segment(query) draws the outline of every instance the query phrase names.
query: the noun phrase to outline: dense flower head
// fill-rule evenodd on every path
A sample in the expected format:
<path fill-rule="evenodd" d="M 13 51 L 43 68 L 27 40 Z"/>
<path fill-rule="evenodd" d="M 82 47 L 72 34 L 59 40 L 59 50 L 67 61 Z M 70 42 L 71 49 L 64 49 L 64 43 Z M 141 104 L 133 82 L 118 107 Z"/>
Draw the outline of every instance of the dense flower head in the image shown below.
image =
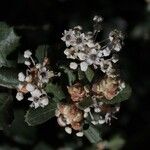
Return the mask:
<path fill-rule="evenodd" d="M 73 129 L 77 132 L 76 134 L 78 135 L 76 136 L 81 135 L 78 133 L 82 132 L 83 119 L 83 111 L 81 111 L 81 110 L 77 108 L 75 104 L 60 104 L 59 103 L 58 108 L 56 111 L 57 121 L 59 125 L 65 127 L 65 131 L 69 134 L 73 133 L 72 132 L 72 128 Z M 82 135 L 84 134 L 80 133 L 82 134 Z"/>
<path fill-rule="evenodd" d="M 72 101 L 76 102 L 81 101 L 85 98 L 86 94 L 87 94 L 85 88 L 84 90 L 84 86 L 83 86 L 79 83 L 77 83 L 73 85 L 68 87 L 68 93 L 70 94 Z"/>
<path fill-rule="evenodd" d="M 105 78 L 99 82 L 97 82 L 94 84 L 93 85 L 92 89 L 94 93 L 98 96 L 97 97 L 101 98 L 105 98 L 109 100 L 113 99 L 121 90 L 125 87 L 124 82 L 123 83 L 120 79 L 109 77 L 107 77 Z"/>

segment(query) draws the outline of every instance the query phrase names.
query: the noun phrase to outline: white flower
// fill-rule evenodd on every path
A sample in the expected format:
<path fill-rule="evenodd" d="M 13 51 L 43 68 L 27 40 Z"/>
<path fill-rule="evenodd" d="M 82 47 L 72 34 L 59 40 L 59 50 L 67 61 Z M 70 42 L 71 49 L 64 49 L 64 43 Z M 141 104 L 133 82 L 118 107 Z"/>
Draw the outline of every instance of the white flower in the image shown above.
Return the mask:
<path fill-rule="evenodd" d="M 93 21 L 96 22 L 102 22 L 103 20 L 103 18 L 99 16 L 95 15 L 97 16 L 94 16 Z"/>
<path fill-rule="evenodd" d="M 23 84 L 19 84 L 18 87 L 19 91 L 20 90 L 22 89 L 24 85 Z"/>
<path fill-rule="evenodd" d="M 100 63 L 99 62 L 99 59 L 97 51 L 94 49 L 90 49 L 92 50 L 88 53 L 86 61 L 89 65 L 96 64 Z"/>
<path fill-rule="evenodd" d="M 119 86 L 120 89 L 122 90 L 126 87 L 125 82 L 121 82 Z"/>
<path fill-rule="evenodd" d="M 73 133 L 72 132 L 72 129 L 69 127 L 65 127 L 65 131 L 69 134 Z"/>
<path fill-rule="evenodd" d="M 19 92 L 17 92 L 16 97 L 17 100 L 20 101 L 24 98 L 23 95 L 23 93 Z"/>
<path fill-rule="evenodd" d="M 31 82 L 32 81 L 32 77 L 33 76 L 30 75 L 26 76 L 25 81 L 27 82 Z"/>
<path fill-rule="evenodd" d="M 94 108 L 94 112 L 99 113 L 101 111 L 100 108 Z"/>
<path fill-rule="evenodd" d="M 71 120 L 70 119 L 65 117 L 66 121 L 67 126 L 68 125 L 71 124 Z"/>
<path fill-rule="evenodd" d="M 55 116 L 58 117 L 62 114 L 60 112 L 57 108 L 55 111 Z"/>
<path fill-rule="evenodd" d="M 117 61 L 119 60 L 117 55 L 114 54 L 111 59 L 113 63 L 119 62 Z"/>
<path fill-rule="evenodd" d="M 85 60 L 86 58 L 86 54 L 82 52 L 80 52 L 77 54 L 80 60 Z"/>
<path fill-rule="evenodd" d="M 24 53 L 24 57 L 27 58 L 29 58 L 32 54 L 32 52 L 28 50 L 27 49 Z"/>
<path fill-rule="evenodd" d="M 32 64 L 30 63 L 32 62 L 28 61 L 23 62 L 26 64 L 24 65 L 30 66 Z"/>
<path fill-rule="evenodd" d="M 77 69 L 78 66 L 77 63 L 73 62 L 70 63 L 70 68 L 74 70 Z"/>
<path fill-rule="evenodd" d="M 88 117 L 88 113 L 86 112 L 84 112 L 84 118 L 87 118 Z"/>
<path fill-rule="evenodd" d="M 124 37 L 122 33 L 119 31 L 115 29 L 116 30 L 111 31 L 109 34 L 109 39 L 111 42 L 115 42 L 121 40 L 123 40 Z"/>
<path fill-rule="evenodd" d="M 120 111 L 120 106 L 116 106 L 115 108 L 117 113 L 118 112 Z"/>
<path fill-rule="evenodd" d="M 63 127 L 67 125 L 66 122 L 62 117 L 58 117 L 57 120 L 58 124 Z"/>
<path fill-rule="evenodd" d="M 30 92 L 34 91 L 35 87 L 35 86 L 29 83 L 26 85 L 26 89 Z"/>
<path fill-rule="evenodd" d="M 100 65 L 101 69 L 102 72 L 106 73 L 110 73 L 112 70 L 112 64 L 110 60 L 107 60 L 101 59 Z"/>
<path fill-rule="evenodd" d="M 73 47 L 69 48 L 67 48 L 64 52 L 64 53 L 67 57 L 69 59 L 76 59 L 77 58 L 77 54 L 78 50 Z"/>
<path fill-rule="evenodd" d="M 84 108 L 84 112 L 88 113 L 89 111 L 90 113 L 90 107 L 89 107 L 85 109 Z"/>
<path fill-rule="evenodd" d="M 83 132 L 78 132 L 77 131 L 76 136 L 81 137 L 84 135 Z"/>
<path fill-rule="evenodd" d="M 97 125 L 98 123 L 99 122 L 94 120 L 90 122 L 93 123 L 91 124 Z"/>
<path fill-rule="evenodd" d="M 114 45 L 114 50 L 118 52 L 119 51 L 120 51 L 122 47 L 120 43 L 118 43 Z"/>
<path fill-rule="evenodd" d="M 66 41 L 66 46 L 68 47 L 73 44 L 74 38 L 74 34 L 75 34 L 73 30 L 71 29 L 68 31 L 65 30 L 62 38 L 61 38 L 65 43 Z"/>
<path fill-rule="evenodd" d="M 89 33 L 88 31 L 85 35 L 85 39 L 89 42 L 89 41 L 93 43 L 93 40 L 91 40 L 93 37 L 93 33 L 89 31 Z"/>
<path fill-rule="evenodd" d="M 88 68 L 88 63 L 84 62 L 81 62 L 80 65 L 81 70 L 85 72 Z"/>
<path fill-rule="evenodd" d="M 74 30 L 78 30 L 81 31 L 82 29 L 82 27 L 78 25 L 79 26 L 76 26 L 75 25 Z"/>
<path fill-rule="evenodd" d="M 31 103 L 30 107 L 38 108 L 39 107 L 43 107 L 47 106 L 49 102 L 49 101 L 46 93 L 43 89 L 42 92 L 38 89 L 36 89 L 32 92 L 30 92 L 32 96 L 33 97 L 29 97 L 28 100 L 33 102 Z"/>
<path fill-rule="evenodd" d="M 112 42 L 114 38 L 112 37 L 114 36 L 109 35 L 109 40 Z"/>
<path fill-rule="evenodd" d="M 107 46 L 103 51 L 103 55 L 105 56 L 109 56 L 111 52 L 111 51 Z"/>
<path fill-rule="evenodd" d="M 103 55 L 103 51 L 100 50 L 97 55 L 98 55 L 98 56 L 100 59 Z"/>
<path fill-rule="evenodd" d="M 68 47 L 67 49 L 65 49 L 64 53 L 69 59 L 70 51 L 71 51 Z M 73 59 L 73 58 L 72 57 L 72 59 Z"/>
<path fill-rule="evenodd" d="M 106 123 L 110 123 L 111 121 L 111 114 L 110 113 L 106 113 L 105 117 L 105 121 Z"/>
<path fill-rule="evenodd" d="M 48 83 L 49 81 L 50 76 L 48 75 L 50 75 L 49 72 L 46 67 L 42 67 L 39 69 L 38 76 L 39 78 L 42 83 Z"/>
<path fill-rule="evenodd" d="M 90 48 L 96 47 L 95 46 L 95 42 L 94 44 L 93 40 L 88 40 L 87 42 L 86 40 L 86 45 Z M 87 37 L 86 38 L 87 40 Z"/>
<path fill-rule="evenodd" d="M 18 80 L 23 82 L 25 80 L 25 76 L 21 71 L 18 75 Z"/>
<path fill-rule="evenodd" d="M 75 38 L 75 43 L 74 41 L 73 46 L 75 46 L 76 49 L 83 50 L 84 48 L 85 43 L 86 45 L 85 34 L 83 33 L 79 35 L 76 35 Z"/>
<path fill-rule="evenodd" d="M 42 94 L 42 93 L 39 89 L 35 89 L 35 90 L 31 92 L 32 97 L 35 97 L 39 98 Z"/>
<path fill-rule="evenodd" d="M 100 123 L 98 124 L 104 124 L 105 122 L 105 120 L 104 119 L 100 119 L 98 122 Z"/>
<path fill-rule="evenodd" d="M 54 72 L 52 71 L 48 71 L 48 78 L 51 78 L 55 76 Z"/>
<path fill-rule="evenodd" d="M 37 63 L 35 67 L 38 69 L 39 69 L 43 66 L 42 65 L 38 63 L 38 65 Z"/>
<path fill-rule="evenodd" d="M 47 106 L 49 102 L 48 98 L 44 97 L 46 98 L 43 98 L 32 97 L 28 98 L 28 100 L 33 102 L 31 104 L 30 107 L 34 107 L 35 109 L 39 107 L 43 107 Z"/>
<path fill-rule="evenodd" d="M 94 47 L 93 48 L 93 49 L 100 50 L 101 46 L 99 43 L 95 43 Z"/>
<path fill-rule="evenodd" d="M 40 106 L 43 107 L 47 106 L 49 103 L 49 101 L 47 97 L 44 97 L 40 99 Z"/>
<path fill-rule="evenodd" d="M 34 107 L 35 109 L 39 107 L 40 105 L 39 106 L 39 101 L 35 101 L 34 99 L 28 98 L 28 100 L 33 101 L 30 105 L 30 107 Z"/>

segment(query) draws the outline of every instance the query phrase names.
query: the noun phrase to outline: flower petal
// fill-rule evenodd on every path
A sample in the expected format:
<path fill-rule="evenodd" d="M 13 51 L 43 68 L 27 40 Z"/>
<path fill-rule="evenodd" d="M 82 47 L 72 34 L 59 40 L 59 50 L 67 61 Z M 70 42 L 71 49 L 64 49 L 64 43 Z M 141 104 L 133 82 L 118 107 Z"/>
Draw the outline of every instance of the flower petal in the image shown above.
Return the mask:
<path fill-rule="evenodd" d="M 86 58 L 86 54 L 85 54 L 81 52 L 77 54 L 79 55 L 78 56 L 80 60 L 85 60 Z"/>
<path fill-rule="evenodd" d="M 70 63 L 70 68 L 74 70 L 77 69 L 78 65 L 77 63 L 73 62 Z"/>
<path fill-rule="evenodd" d="M 80 67 L 82 71 L 86 71 L 88 68 L 88 64 L 85 62 L 81 62 L 80 65 Z"/>

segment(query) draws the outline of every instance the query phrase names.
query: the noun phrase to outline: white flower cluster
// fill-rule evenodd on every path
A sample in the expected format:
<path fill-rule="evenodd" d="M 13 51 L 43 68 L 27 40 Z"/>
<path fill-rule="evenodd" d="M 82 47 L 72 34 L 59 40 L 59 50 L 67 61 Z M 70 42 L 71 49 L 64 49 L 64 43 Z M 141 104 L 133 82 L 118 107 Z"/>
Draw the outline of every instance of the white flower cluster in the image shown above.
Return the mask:
<path fill-rule="evenodd" d="M 92 124 L 95 125 L 99 125 L 97 124 L 101 125 L 105 123 L 111 125 L 111 122 L 112 118 L 117 119 L 114 114 L 118 112 L 120 110 L 120 106 L 116 105 L 116 106 L 112 108 L 108 106 L 110 105 L 106 105 L 102 102 L 99 102 L 99 104 L 96 100 L 94 103 L 94 105 L 92 105 L 92 106 L 85 109 L 84 112 L 84 118 L 90 117 L 92 119 L 90 119 Z"/>
<path fill-rule="evenodd" d="M 44 106 L 48 105 L 49 101 L 47 93 L 44 91 L 43 87 L 45 83 L 48 83 L 51 78 L 55 76 L 53 71 L 48 70 L 46 64 L 47 66 L 48 60 L 47 58 L 44 59 L 42 64 L 38 63 L 36 64 L 31 55 L 32 55 L 31 51 L 27 50 L 24 53 L 24 58 L 26 58 L 25 65 L 27 65 L 28 69 L 26 70 L 26 74 L 25 74 L 22 72 L 21 71 L 18 75 L 18 79 L 20 82 L 20 84 L 18 86 L 18 91 L 16 97 L 17 100 L 19 101 L 23 100 L 24 96 L 24 94 L 28 93 L 32 96 L 27 99 L 32 102 L 30 106 L 35 108 L 42 107 L 46 107 Z"/>
<path fill-rule="evenodd" d="M 97 33 L 101 30 L 97 27 L 93 32 L 82 33 L 82 27 L 78 26 L 73 28 L 75 29 L 69 29 L 69 31 L 65 30 L 62 38 L 61 39 L 65 42 L 67 47 L 64 53 L 67 57 L 69 59 L 73 59 L 74 61 L 70 63 L 70 68 L 76 70 L 79 64 L 82 71 L 86 71 L 88 68 L 88 66 L 93 65 L 95 69 L 100 68 L 102 72 L 103 72 L 109 75 L 110 73 L 114 71 L 113 68 L 113 63 L 116 63 L 118 60 L 117 56 L 115 53 L 119 51 L 120 51 L 123 38 L 123 37 L 120 31 L 115 30 L 111 32 L 110 31 L 109 38 L 105 40 L 103 40 L 103 42 L 96 42 L 96 37 Z M 101 24 L 102 19 L 100 17 L 96 16 L 93 18 L 94 22 L 97 26 Z M 100 43 L 104 43 L 104 42 L 108 42 L 106 44 L 100 45 Z"/>

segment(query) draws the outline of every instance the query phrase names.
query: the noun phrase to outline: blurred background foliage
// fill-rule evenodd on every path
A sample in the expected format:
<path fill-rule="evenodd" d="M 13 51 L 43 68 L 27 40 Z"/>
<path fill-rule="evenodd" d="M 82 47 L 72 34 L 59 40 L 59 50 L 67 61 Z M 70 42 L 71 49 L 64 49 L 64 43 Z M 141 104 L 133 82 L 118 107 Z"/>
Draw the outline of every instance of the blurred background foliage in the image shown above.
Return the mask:
<path fill-rule="evenodd" d="M 149 149 L 150 129 L 150 121 L 149 117 L 150 113 L 150 102 L 149 98 L 150 80 L 149 66 L 150 50 L 149 44 L 150 40 L 150 0 L 95 0 L 91 1 L 83 0 L 7 0 L 1 0 L 0 7 L 0 21 L 4 21 L 9 25 L 14 27 L 16 32 L 21 38 L 18 53 L 22 52 L 27 49 L 36 49 L 38 45 L 47 44 L 51 46 L 51 62 L 53 64 L 63 57 L 63 51 L 65 47 L 63 43 L 60 39 L 63 31 L 76 25 L 82 25 L 85 30 L 92 30 L 92 19 L 94 15 L 100 15 L 104 16 L 103 29 L 101 34 L 101 38 L 107 35 L 112 29 L 116 28 L 122 30 L 125 35 L 125 44 L 120 55 L 120 66 L 122 77 L 125 80 L 131 85 L 133 91 L 130 99 L 121 104 L 121 110 L 117 117 L 120 119 L 114 120 L 111 126 L 103 127 L 103 136 L 104 142 L 101 143 L 96 147 L 90 144 L 86 138 L 78 138 L 74 135 L 67 135 L 62 128 L 58 126 L 55 117 L 42 125 L 35 127 L 28 127 L 24 120 L 25 108 L 27 108 L 29 104 L 20 104 L 14 99 L 15 120 L 13 122 L 12 127 L 4 132 L 0 131 L 0 150 L 24 150 L 28 149 L 35 150 L 93 150 L 97 149 L 102 150 L 104 144 L 107 142 L 108 148 L 112 150 L 126 150 Z M 8 90 L 4 88 L 0 88 L 1 93 Z M 13 57 L 18 57 L 14 55 Z"/>

